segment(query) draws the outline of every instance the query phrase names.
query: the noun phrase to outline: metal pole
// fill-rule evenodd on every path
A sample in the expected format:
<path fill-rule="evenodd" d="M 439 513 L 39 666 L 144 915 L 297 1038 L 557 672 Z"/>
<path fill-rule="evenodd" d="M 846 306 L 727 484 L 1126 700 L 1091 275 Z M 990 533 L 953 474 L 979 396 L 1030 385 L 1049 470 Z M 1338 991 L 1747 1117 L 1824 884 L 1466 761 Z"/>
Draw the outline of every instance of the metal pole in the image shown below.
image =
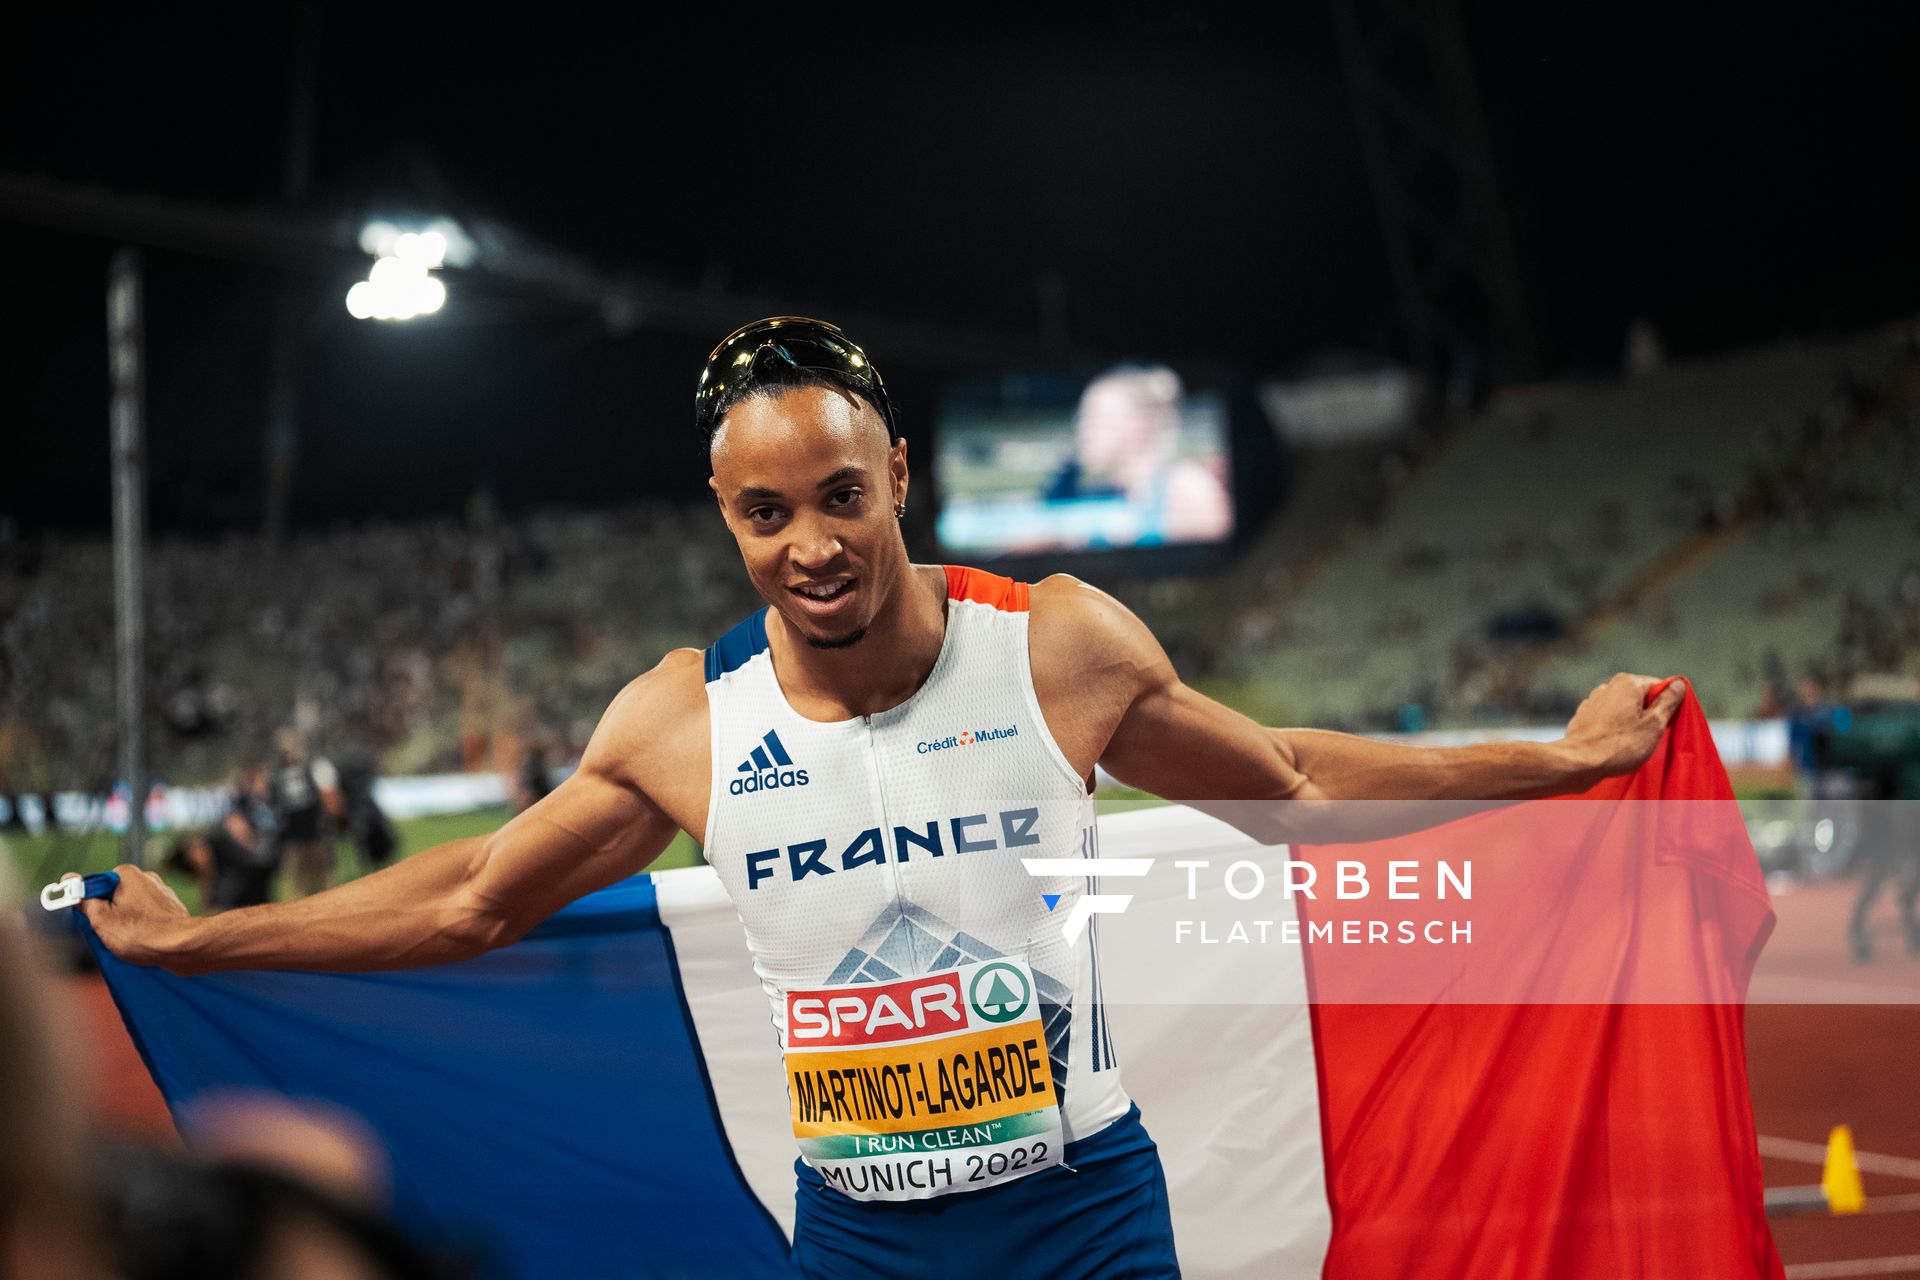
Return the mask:
<path fill-rule="evenodd" d="M 1364 25 L 1357 0 L 1330 0 L 1336 33 L 1380 227 L 1386 247 L 1411 363 L 1424 374 L 1447 375 L 1437 352 L 1432 320 L 1421 289 L 1409 234 L 1401 181 L 1397 175 L 1381 108 L 1377 61 L 1370 49 L 1371 35 Z"/>
<path fill-rule="evenodd" d="M 277 552 L 285 542 L 290 519 L 291 496 L 298 441 L 298 395 L 307 310 L 304 293 L 298 281 L 283 280 L 279 286 L 272 317 L 273 332 L 270 354 L 270 381 L 266 417 L 266 475 L 263 531 L 270 546 Z"/>
<path fill-rule="evenodd" d="M 281 281 L 274 311 L 265 446 L 266 467 L 263 530 L 271 547 L 277 551 L 284 543 L 288 530 L 299 435 L 298 403 L 309 308 L 304 282 L 288 279 Z M 311 186 L 319 9 L 314 0 L 308 0 L 295 10 L 291 75 L 292 88 L 283 189 L 288 207 L 296 211 L 306 204 Z"/>
<path fill-rule="evenodd" d="M 145 735 L 144 627 L 144 502 L 145 496 L 143 307 L 139 256 L 133 249 L 123 249 L 114 255 L 108 274 L 107 323 L 109 345 L 111 465 L 112 469 L 115 595 L 121 776 L 129 790 L 128 823 L 123 842 L 123 860 L 144 867 L 146 839 L 145 804 L 148 788 Z"/>

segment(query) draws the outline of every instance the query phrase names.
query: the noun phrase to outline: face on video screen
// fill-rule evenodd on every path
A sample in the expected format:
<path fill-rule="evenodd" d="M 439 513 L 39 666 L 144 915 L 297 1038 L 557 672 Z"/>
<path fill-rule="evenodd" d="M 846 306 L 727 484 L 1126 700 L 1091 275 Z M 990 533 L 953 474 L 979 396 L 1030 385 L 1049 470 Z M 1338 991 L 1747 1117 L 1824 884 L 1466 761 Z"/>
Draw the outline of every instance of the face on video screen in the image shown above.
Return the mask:
<path fill-rule="evenodd" d="M 1119 366 L 1091 378 L 1012 377 L 956 390 L 942 416 L 937 464 L 945 503 L 938 523 L 941 543 L 957 553 L 1012 554 L 1222 542 L 1233 533 L 1226 409 L 1217 394 L 1188 392 L 1177 373 L 1164 366 Z"/>

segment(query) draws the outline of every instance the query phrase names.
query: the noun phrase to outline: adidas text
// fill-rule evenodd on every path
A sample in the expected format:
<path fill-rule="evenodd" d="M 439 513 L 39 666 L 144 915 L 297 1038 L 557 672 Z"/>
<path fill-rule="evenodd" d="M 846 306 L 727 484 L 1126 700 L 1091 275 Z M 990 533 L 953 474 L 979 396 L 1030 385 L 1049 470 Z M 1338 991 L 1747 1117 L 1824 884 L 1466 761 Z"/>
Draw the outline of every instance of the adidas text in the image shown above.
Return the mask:
<path fill-rule="evenodd" d="M 763 771 L 733 779 L 729 786 L 730 795 L 741 795 L 776 789 L 808 785 L 809 777 L 806 769 L 780 769 Z"/>

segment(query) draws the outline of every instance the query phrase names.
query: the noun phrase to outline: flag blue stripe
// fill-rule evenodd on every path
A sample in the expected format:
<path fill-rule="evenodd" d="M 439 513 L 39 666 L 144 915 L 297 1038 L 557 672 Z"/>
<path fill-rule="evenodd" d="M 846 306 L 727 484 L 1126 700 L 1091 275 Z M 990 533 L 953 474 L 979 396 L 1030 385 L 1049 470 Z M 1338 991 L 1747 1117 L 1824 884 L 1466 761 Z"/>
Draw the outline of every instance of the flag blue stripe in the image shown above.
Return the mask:
<path fill-rule="evenodd" d="M 99 946 L 77 911 L 71 917 L 86 931 L 136 1045 L 176 1117 L 197 1098 L 226 1089 L 254 1089 L 325 1101 L 362 1115 L 388 1147 L 397 1219 L 428 1241 L 480 1244 L 494 1277 L 783 1274 L 789 1267 L 785 1237 L 746 1185 L 724 1133 L 650 878 L 641 875 L 574 903 L 511 947 L 460 963 L 376 974 L 238 972 L 183 978 L 123 963 Z"/>

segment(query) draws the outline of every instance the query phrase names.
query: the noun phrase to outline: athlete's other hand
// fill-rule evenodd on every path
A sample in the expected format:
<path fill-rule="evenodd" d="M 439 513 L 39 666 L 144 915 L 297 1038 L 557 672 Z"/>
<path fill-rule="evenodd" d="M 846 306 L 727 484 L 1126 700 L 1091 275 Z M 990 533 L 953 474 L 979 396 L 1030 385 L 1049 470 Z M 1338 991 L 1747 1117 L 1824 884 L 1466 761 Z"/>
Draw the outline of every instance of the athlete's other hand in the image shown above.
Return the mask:
<path fill-rule="evenodd" d="M 127 863 L 114 868 L 121 879 L 112 899 L 90 898 L 78 904 L 102 941 L 116 956 L 137 964 L 152 965 L 161 963 L 167 942 L 191 917 L 184 904 L 160 876 Z M 79 878 L 76 873 L 67 873 L 61 880 Z"/>
<path fill-rule="evenodd" d="M 1619 672 L 1609 680 L 1595 687 L 1578 707 L 1564 734 L 1566 742 L 1580 751 L 1603 776 L 1614 776 L 1636 770 L 1651 754 L 1686 695 L 1686 682 L 1676 679 L 1649 706 L 1646 696 L 1651 687 L 1660 682 L 1654 677 Z"/>

